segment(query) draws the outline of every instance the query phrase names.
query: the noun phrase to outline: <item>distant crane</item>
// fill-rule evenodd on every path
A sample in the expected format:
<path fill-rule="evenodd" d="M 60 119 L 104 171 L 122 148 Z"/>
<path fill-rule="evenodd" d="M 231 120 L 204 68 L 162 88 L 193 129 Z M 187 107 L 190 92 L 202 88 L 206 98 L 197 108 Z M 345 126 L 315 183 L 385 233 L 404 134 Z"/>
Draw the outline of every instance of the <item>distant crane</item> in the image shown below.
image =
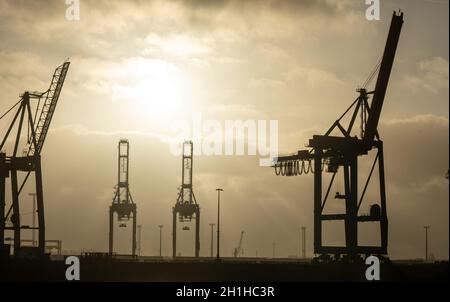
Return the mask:
<path fill-rule="evenodd" d="M 362 88 L 358 89 L 359 95 L 346 111 L 338 118 L 324 135 L 315 135 L 309 141 L 310 150 L 301 150 L 296 154 L 288 156 L 283 156 L 273 159 L 276 175 L 291 176 L 309 173 L 314 173 L 314 254 L 328 255 L 387 254 L 388 234 L 388 223 L 386 203 L 383 144 L 377 129 L 399 38 L 403 21 L 403 13 L 395 13 L 394 11 L 382 59 L 364 84 Z M 345 231 L 345 246 L 324 246 L 322 240 L 322 225 L 323 221 L 344 221 Z M 379 246 L 359 246 L 358 241 L 358 226 L 359 222 L 379 222 L 381 238 Z M 339 170 L 343 173 L 345 187 L 344 194 L 336 192 L 335 199 L 340 200 L 344 203 L 345 213 L 323 213 L 334 180 Z M 368 215 L 358 215 L 358 213 L 377 162 L 378 162 L 379 192 L 379 202 L 372 204 Z M 358 196 L 358 158 L 368 154 L 373 149 L 377 150 L 375 157 L 361 194 Z M 324 166 L 328 167 L 326 172 L 331 173 L 331 179 L 323 198 L 322 177 Z M 368 91 L 366 87 L 379 69 L 378 76 L 374 91 Z M 359 137 L 352 132 L 354 124 L 359 114 L 361 120 Z M 369 95 L 373 95 L 372 101 L 369 106 Z M 332 136 L 333 131 L 338 132 L 337 136 Z M 348 120 L 347 126 L 343 123 Z M 347 115 L 353 109 L 353 113 Z"/>
<path fill-rule="evenodd" d="M 115 188 L 115 192 L 111 206 L 109 208 L 109 253 L 113 254 L 114 226 L 114 213 L 117 213 L 118 221 L 120 222 L 119 227 L 126 227 L 125 222 L 132 219 L 132 256 L 136 256 L 136 245 L 137 247 L 136 236 L 137 210 L 136 202 L 134 202 L 129 189 L 129 141 L 126 139 L 121 139 L 118 144 L 118 182 Z"/>
<path fill-rule="evenodd" d="M 237 247 L 235 249 L 234 247 L 233 255 L 234 257 L 238 257 L 243 255 L 243 249 L 242 247 L 244 235 L 244 231 L 241 231 L 240 239 Z"/>
<path fill-rule="evenodd" d="M 20 96 L 20 100 L 0 117 L 0 120 L 17 107 L 17 110 L 0 144 L 0 250 L 5 250 L 5 230 L 12 230 L 14 234 L 14 256 L 21 256 L 21 230 L 29 227 L 22 226 L 20 220 L 20 195 L 30 176 L 34 172 L 36 198 L 38 221 L 38 226 L 33 228 L 38 230 L 38 245 L 35 251 L 38 256 L 43 256 L 45 252 L 45 226 L 41 160 L 41 154 L 43 147 L 70 64 L 68 60 L 55 69 L 49 88 L 44 92 L 34 92 L 26 91 Z M 6 180 L 9 176 L 11 185 L 11 198 L 12 202 L 9 210 L 5 212 L 6 203 L 5 198 L 5 190 Z M 15 126 L 17 130 L 11 153 L 7 156 L 5 151 L 6 143 Z M 27 129 L 27 135 L 22 137 L 22 130 Z M 20 147 L 23 151 L 20 157 L 18 153 Z M 18 172 L 26 172 L 21 178 Z"/>
<path fill-rule="evenodd" d="M 180 222 L 191 222 L 192 219 L 195 219 L 195 257 L 199 257 L 200 245 L 200 207 L 197 202 L 193 190 L 193 141 L 184 141 L 182 147 L 182 183 L 179 189 L 179 192 L 177 200 L 172 210 L 173 216 L 173 235 L 172 239 L 173 257 L 176 258 L 177 228 L 177 215 Z M 184 226 L 182 229 L 187 231 L 190 230 L 189 226 Z"/>

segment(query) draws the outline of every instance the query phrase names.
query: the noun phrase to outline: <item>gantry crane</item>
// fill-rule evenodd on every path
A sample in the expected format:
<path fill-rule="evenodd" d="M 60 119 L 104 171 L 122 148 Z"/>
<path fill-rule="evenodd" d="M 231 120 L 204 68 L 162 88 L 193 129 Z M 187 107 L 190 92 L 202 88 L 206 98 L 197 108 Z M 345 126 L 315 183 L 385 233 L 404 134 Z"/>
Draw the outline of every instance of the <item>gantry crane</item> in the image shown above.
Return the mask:
<path fill-rule="evenodd" d="M 243 249 L 242 247 L 243 243 L 244 231 L 241 231 L 240 239 L 238 245 L 233 251 L 233 255 L 234 257 L 238 257 L 242 255 L 243 255 Z"/>
<path fill-rule="evenodd" d="M 184 141 L 182 147 L 182 183 L 179 189 L 179 192 L 177 200 L 172 210 L 173 212 L 173 257 L 176 257 L 177 222 L 177 215 L 180 222 L 189 222 L 195 217 L 195 257 L 199 257 L 200 245 L 199 239 L 200 225 L 200 208 L 196 200 L 193 190 L 193 186 L 192 182 L 193 178 L 193 141 Z M 189 227 L 185 226 L 182 230 L 189 230 Z"/>
<path fill-rule="evenodd" d="M 32 92 L 26 91 L 20 96 L 20 100 L 0 118 L 4 117 L 18 107 L 0 145 L 0 249 L 5 250 L 5 230 L 12 230 L 14 234 L 14 256 L 20 256 L 21 248 L 21 229 L 38 229 L 38 245 L 35 252 L 41 256 L 45 254 L 45 233 L 44 202 L 42 182 L 41 153 L 62 88 L 71 62 L 67 61 L 55 69 L 49 88 L 44 92 Z M 21 226 L 20 216 L 20 196 L 27 181 L 32 173 L 34 173 L 36 198 L 37 204 L 38 227 Z M 5 212 L 6 203 L 5 194 L 6 178 L 10 178 L 11 186 L 11 207 Z M 8 156 L 5 150 L 8 139 L 14 128 L 17 130 L 11 152 Z M 21 133 L 24 128 L 29 129 L 26 137 Z M 20 179 L 19 171 L 26 173 Z M 19 148 L 23 148 L 23 153 L 19 155 Z"/>
<path fill-rule="evenodd" d="M 125 139 L 121 139 L 118 144 L 118 182 L 116 186 L 112 204 L 109 208 L 109 253 L 113 254 L 114 224 L 114 213 L 117 213 L 119 223 L 119 227 L 126 227 L 125 222 L 132 219 L 132 256 L 136 256 L 136 234 L 137 212 L 137 208 L 134 202 L 129 189 L 129 141 Z"/>
<path fill-rule="evenodd" d="M 338 118 L 324 135 L 315 135 L 308 141 L 311 149 L 298 151 L 296 155 L 284 156 L 273 159 L 276 175 L 291 176 L 309 173 L 314 173 L 314 253 L 322 255 L 357 255 L 362 254 L 366 255 L 375 254 L 383 255 L 387 254 L 388 237 L 388 221 L 386 205 L 385 179 L 384 168 L 383 143 L 379 136 L 377 128 L 403 22 L 403 14 L 394 12 L 392 18 L 388 36 L 382 59 L 362 88 L 358 89 L 359 95 L 347 110 Z M 345 231 L 345 246 L 324 246 L 322 242 L 322 225 L 323 221 L 344 221 Z M 336 192 L 335 199 L 344 201 L 345 213 L 324 214 L 324 209 L 335 178 L 339 171 L 343 172 L 344 184 L 344 193 Z M 380 229 L 380 246 L 362 246 L 358 244 L 358 226 L 359 222 L 378 222 Z M 370 206 L 370 212 L 366 215 L 359 215 L 360 207 L 363 201 L 377 162 L 378 162 L 379 192 L 379 201 Z M 372 149 L 376 150 L 375 158 L 367 177 L 362 192 L 358 195 L 358 157 L 367 155 Z M 323 196 L 322 181 L 322 175 L 326 165 L 326 172 L 331 173 L 331 179 Z M 368 91 L 366 87 L 374 76 L 379 69 L 377 80 L 374 91 Z M 361 122 L 359 137 L 352 130 L 359 113 Z M 349 121 L 345 128 L 344 121 L 347 116 Z M 335 136 L 330 135 L 335 131 L 340 133 Z M 369 106 L 369 97 L 372 96 L 372 101 Z M 352 114 L 348 115 L 353 110 Z"/>

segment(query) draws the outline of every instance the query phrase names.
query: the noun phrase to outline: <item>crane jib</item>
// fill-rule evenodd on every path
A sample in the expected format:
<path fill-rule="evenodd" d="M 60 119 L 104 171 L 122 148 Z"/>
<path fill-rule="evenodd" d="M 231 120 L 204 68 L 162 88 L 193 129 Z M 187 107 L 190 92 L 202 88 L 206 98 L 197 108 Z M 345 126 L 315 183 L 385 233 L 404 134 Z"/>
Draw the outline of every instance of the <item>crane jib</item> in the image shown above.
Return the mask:
<path fill-rule="evenodd" d="M 45 99 L 40 113 L 39 120 L 35 124 L 36 146 L 35 148 L 31 143 L 29 151 L 29 155 L 36 154 L 40 154 L 54 113 L 65 79 L 70 63 L 68 61 L 57 67 L 55 71 L 49 88 L 45 94 Z"/>
<path fill-rule="evenodd" d="M 399 38 L 403 22 L 403 12 L 397 15 L 395 11 L 393 15 L 387 40 L 380 67 L 374 93 L 369 116 L 367 121 L 365 133 L 363 141 L 366 148 L 371 149 L 375 135 L 376 135 L 379 120 L 391 72 Z"/>

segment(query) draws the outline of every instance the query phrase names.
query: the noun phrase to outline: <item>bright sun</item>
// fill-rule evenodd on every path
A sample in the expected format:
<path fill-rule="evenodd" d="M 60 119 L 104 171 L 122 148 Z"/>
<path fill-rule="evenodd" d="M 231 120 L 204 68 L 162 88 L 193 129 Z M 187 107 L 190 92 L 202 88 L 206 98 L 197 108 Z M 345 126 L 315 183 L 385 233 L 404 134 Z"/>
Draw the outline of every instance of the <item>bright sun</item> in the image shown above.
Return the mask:
<path fill-rule="evenodd" d="M 149 59 L 133 59 L 125 63 L 126 74 L 123 74 L 121 83 L 113 86 L 113 93 L 118 100 L 128 102 L 132 105 L 134 113 L 139 116 L 149 117 L 160 120 L 165 119 L 170 119 L 177 111 L 182 110 L 186 101 L 186 81 L 184 76 L 176 66 L 165 61 Z"/>

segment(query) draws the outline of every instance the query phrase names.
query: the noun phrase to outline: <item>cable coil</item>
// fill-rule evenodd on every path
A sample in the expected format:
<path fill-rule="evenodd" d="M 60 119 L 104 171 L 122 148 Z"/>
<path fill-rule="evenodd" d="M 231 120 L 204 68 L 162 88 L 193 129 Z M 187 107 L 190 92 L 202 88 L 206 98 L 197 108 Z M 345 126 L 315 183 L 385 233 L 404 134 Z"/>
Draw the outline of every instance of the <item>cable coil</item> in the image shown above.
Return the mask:
<path fill-rule="evenodd" d="M 307 160 L 288 160 L 275 163 L 274 166 L 275 173 L 278 177 L 280 175 L 283 176 L 296 176 L 310 173 L 314 174 L 314 165 L 311 159 Z M 321 172 L 323 169 L 326 162 L 322 161 L 321 166 Z"/>

